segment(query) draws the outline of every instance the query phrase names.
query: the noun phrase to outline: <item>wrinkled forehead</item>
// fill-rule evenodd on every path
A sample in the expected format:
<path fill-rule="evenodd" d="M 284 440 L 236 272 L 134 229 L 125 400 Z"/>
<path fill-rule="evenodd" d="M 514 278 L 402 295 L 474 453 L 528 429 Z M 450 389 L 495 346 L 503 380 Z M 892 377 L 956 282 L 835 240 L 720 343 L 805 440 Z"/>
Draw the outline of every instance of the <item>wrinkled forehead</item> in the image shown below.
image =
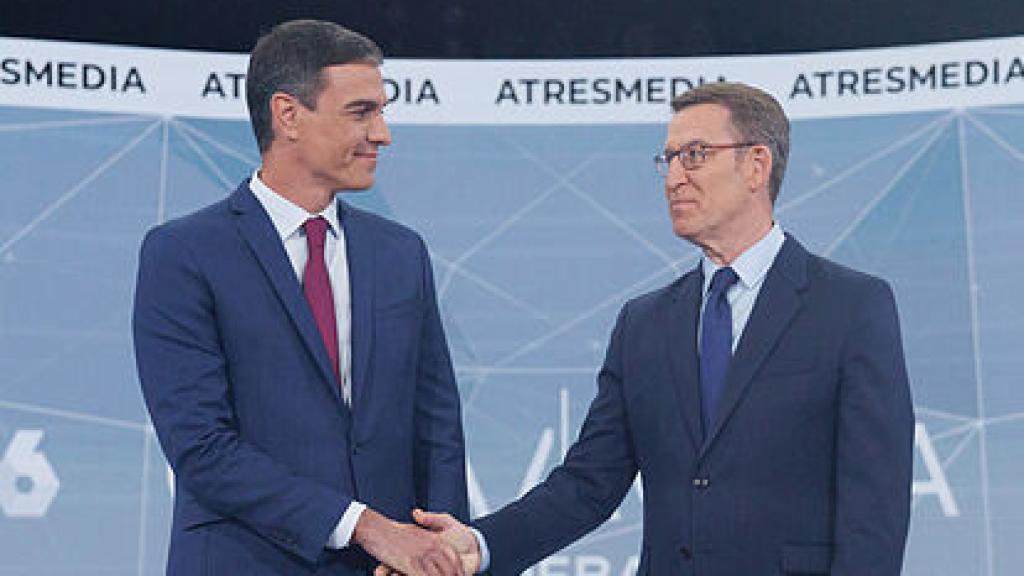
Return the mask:
<path fill-rule="evenodd" d="M 731 122 L 729 110 L 720 104 L 698 104 L 683 109 L 673 114 L 667 127 L 666 148 L 675 148 L 697 142 L 717 144 L 730 142 L 736 138 L 736 134 Z"/>

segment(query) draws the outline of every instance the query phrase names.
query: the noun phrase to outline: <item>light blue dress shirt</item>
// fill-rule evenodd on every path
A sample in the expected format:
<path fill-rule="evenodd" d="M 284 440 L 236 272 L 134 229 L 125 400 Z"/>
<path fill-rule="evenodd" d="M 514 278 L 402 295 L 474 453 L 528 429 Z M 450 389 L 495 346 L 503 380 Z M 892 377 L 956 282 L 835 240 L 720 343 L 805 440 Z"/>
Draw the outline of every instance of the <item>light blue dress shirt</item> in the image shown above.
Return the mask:
<path fill-rule="evenodd" d="M 783 245 L 786 236 L 776 222 L 764 237 L 737 257 L 730 265 L 737 274 L 739 280 L 731 286 L 726 294 L 732 313 L 732 351 L 735 352 L 767 273 Z M 721 267 L 705 255 L 702 259 L 703 282 L 701 312 L 697 325 L 698 355 L 700 348 L 701 323 L 711 281 L 715 272 Z"/>

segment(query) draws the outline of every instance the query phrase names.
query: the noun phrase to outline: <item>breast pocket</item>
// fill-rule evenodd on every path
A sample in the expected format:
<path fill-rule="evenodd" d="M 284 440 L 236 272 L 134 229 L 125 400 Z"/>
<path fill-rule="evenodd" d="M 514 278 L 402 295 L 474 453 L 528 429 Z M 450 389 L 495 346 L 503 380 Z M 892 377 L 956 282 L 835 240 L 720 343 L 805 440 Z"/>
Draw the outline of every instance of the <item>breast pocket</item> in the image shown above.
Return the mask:
<path fill-rule="evenodd" d="M 410 297 L 399 300 L 378 303 L 374 310 L 374 314 L 378 319 L 387 318 L 392 318 L 415 315 L 421 310 L 422 304 L 422 300 L 417 297 Z"/>
<path fill-rule="evenodd" d="M 791 378 L 799 378 L 806 375 L 816 373 L 820 371 L 818 364 L 814 359 L 808 358 L 790 358 L 786 359 L 769 359 L 762 367 L 756 375 L 757 379 L 769 380 Z"/>
<path fill-rule="evenodd" d="M 418 360 L 423 320 L 422 301 L 417 298 L 409 298 L 383 308 L 374 308 L 374 342 L 373 346 L 374 368 L 373 377 L 376 382 L 390 382 L 404 386 L 414 384 L 415 372 Z"/>

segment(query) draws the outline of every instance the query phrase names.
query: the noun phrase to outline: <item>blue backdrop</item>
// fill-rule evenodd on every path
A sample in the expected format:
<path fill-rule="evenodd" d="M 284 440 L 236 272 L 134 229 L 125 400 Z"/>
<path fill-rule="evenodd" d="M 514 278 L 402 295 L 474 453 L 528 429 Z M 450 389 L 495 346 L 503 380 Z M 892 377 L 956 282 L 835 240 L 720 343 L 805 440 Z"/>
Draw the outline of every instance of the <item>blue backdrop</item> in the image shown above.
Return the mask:
<path fill-rule="evenodd" d="M 13 575 L 162 574 L 171 499 L 165 463 L 146 420 L 132 359 L 129 322 L 138 247 L 145 229 L 221 198 L 256 167 L 258 158 L 247 123 L 0 107 L 0 528 L 0 573 Z M 344 198 L 419 229 L 431 248 L 446 329 L 460 381 L 472 474 L 474 513 L 498 508 L 551 469 L 573 438 L 595 389 L 594 380 L 617 309 L 626 299 L 669 282 L 697 262 L 697 251 L 672 235 L 652 155 L 663 146 L 663 127 L 654 125 L 511 127 L 395 126 L 373 191 Z M 792 160 L 776 212 L 782 225 L 813 250 L 891 280 L 897 293 L 918 419 L 917 489 L 906 564 L 907 575 L 1019 574 L 1024 562 L 1024 395 L 1021 384 L 1024 313 L 1019 294 L 1024 260 L 1024 106 L 794 122 Z M 535 571 L 539 574 L 628 574 L 639 543 L 642 496 L 634 489 L 606 526 Z"/>

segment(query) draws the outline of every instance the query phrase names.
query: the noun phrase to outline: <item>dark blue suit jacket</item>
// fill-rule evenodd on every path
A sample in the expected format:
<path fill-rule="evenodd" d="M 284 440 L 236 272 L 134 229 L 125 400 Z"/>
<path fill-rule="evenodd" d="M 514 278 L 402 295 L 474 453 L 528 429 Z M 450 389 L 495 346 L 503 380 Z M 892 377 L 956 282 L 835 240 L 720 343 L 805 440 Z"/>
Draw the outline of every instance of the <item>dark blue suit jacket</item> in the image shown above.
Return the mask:
<path fill-rule="evenodd" d="M 327 539 L 353 498 L 394 519 L 409 520 L 414 505 L 468 517 L 463 439 L 458 394 L 437 307 L 429 258 L 420 237 L 402 226 L 340 203 L 340 220 L 345 231 L 351 290 L 353 409 L 347 407 L 302 290 L 273 224 L 245 182 L 228 198 L 194 214 L 152 229 L 142 245 L 134 314 L 135 349 L 142 388 L 157 435 L 177 478 L 167 573 L 192 576 L 346 574 L 364 573 L 370 558 L 358 549 L 325 551 Z"/>
<path fill-rule="evenodd" d="M 706 438 L 701 428 L 696 335 L 702 288 L 700 267 L 667 287 L 632 300 L 621 310 L 598 381 L 598 390 L 576 444 L 548 478 L 520 500 L 477 522 L 491 550 L 492 574 L 515 574 L 592 530 L 614 512 L 639 470 L 643 486 L 643 533 L 639 574 L 661 576 L 768 576 L 782 574 L 832 574 L 838 576 L 892 576 L 900 572 L 911 506 L 913 415 L 893 294 L 884 282 L 811 255 L 792 238 L 787 238 L 761 289 L 731 364 L 717 422 Z"/>

